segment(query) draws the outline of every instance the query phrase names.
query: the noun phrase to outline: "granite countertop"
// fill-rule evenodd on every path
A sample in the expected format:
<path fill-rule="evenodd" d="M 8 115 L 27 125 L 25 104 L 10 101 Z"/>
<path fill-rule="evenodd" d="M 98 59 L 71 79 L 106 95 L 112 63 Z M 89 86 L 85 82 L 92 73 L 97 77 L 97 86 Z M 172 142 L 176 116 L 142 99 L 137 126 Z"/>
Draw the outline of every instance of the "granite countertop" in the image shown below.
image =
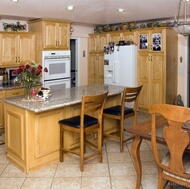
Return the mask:
<path fill-rule="evenodd" d="M 3 101 L 17 106 L 33 112 L 37 113 L 62 107 L 74 104 L 80 103 L 83 95 L 94 95 L 109 91 L 108 96 L 110 96 L 122 93 L 124 88 L 123 86 L 108 85 L 100 84 L 96 84 L 92 85 L 89 85 L 77 87 L 75 87 L 67 89 L 55 91 L 51 91 L 52 97 L 47 101 L 42 102 L 36 101 L 30 101 L 22 100 L 25 98 L 22 96 L 9 98 L 3 99 Z"/>

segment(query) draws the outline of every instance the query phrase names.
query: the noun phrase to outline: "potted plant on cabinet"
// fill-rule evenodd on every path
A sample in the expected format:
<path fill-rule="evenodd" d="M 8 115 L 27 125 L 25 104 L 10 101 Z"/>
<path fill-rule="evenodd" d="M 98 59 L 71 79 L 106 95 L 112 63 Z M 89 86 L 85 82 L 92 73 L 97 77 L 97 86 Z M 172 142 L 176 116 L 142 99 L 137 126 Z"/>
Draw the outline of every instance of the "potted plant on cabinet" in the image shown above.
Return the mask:
<path fill-rule="evenodd" d="M 25 24 L 20 24 L 19 20 L 18 22 L 15 23 L 17 24 L 11 23 L 7 23 L 3 22 L 3 27 L 5 31 L 25 31 L 27 29 L 27 25 Z"/>

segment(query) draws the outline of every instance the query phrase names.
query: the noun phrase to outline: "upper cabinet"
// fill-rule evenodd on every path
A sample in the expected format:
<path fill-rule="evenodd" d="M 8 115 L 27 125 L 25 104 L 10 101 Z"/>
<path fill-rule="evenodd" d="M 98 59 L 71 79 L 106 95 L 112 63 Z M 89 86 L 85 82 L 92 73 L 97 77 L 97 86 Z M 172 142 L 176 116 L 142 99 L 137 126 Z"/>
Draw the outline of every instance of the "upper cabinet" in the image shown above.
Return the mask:
<path fill-rule="evenodd" d="M 90 38 L 89 39 L 89 52 L 104 52 L 104 46 L 108 44 L 108 38 L 107 34 L 103 33 L 101 34 L 89 34 Z"/>
<path fill-rule="evenodd" d="M 16 66 L 24 64 L 33 60 L 35 60 L 35 34 L 33 33 L 29 33 L 21 32 L 23 33 L 7 32 L 1 32 L 0 35 L 0 66 L 5 67 Z"/>
<path fill-rule="evenodd" d="M 57 20 L 41 19 L 37 19 L 39 20 L 36 20 L 28 22 L 28 30 L 31 32 L 36 32 L 36 61 L 39 63 L 41 63 L 42 59 L 42 51 L 45 50 L 69 50 L 70 48 L 70 22 Z"/>
<path fill-rule="evenodd" d="M 69 42 L 70 44 L 69 38 L 70 40 L 69 36 L 67 36 L 69 33 L 69 24 L 67 23 L 62 23 L 50 22 L 46 21 L 48 22 L 43 22 L 43 26 L 44 30 L 43 29 L 44 43 L 44 49 L 69 49 Z"/>
<path fill-rule="evenodd" d="M 145 29 L 141 31 L 138 31 L 138 38 L 137 42 L 138 44 L 138 48 L 141 52 L 145 51 L 144 52 L 150 51 L 148 52 L 161 52 L 165 51 L 165 34 L 163 29 L 159 29 L 149 30 Z"/>
<path fill-rule="evenodd" d="M 118 44 L 119 41 L 126 41 L 124 42 L 130 41 L 134 41 L 132 42 L 136 43 L 136 39 L 135 35 L 136 36 L 134 32 L 133 31 L 129 32 L 131 31 L 121 31 L 123 30 L 115 32 L 110 32 L 108 35 L 108 42 L 113 42 L 117 44 Z"/>

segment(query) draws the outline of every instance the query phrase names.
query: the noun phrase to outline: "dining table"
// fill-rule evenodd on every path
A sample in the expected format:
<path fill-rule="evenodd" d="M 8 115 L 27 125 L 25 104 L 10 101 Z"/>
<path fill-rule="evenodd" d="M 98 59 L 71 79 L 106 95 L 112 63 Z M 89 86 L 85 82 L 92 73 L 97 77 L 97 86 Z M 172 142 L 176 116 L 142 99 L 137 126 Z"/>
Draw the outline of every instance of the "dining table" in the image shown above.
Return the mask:
<path fill-rule="evenodd" d="M 126 129 L 126 131 L 134 135 L 134 139 L 131 148 L 131 152 L 134 162 L 134 164 L 137 176 L 136 183 L 136 189 L 140 189 L 141 182 L 142 176 L 142 166 L 140 156 L 140 150 L 141 144 L 143 139 L 151 141 L 151 119 L 150 119 L 140 123 L 133 127 Z M 166 145 L 166 143 L 163 136 L 161 130 L 162 132 L 163 127 L 167 126 L 168 124 L 167 119 L 160 115 L 156 117 L 156 137 L 157 143 L 161 144 Z M 190 150 L 190 143 L 187 148 L 187 150 Z"/>

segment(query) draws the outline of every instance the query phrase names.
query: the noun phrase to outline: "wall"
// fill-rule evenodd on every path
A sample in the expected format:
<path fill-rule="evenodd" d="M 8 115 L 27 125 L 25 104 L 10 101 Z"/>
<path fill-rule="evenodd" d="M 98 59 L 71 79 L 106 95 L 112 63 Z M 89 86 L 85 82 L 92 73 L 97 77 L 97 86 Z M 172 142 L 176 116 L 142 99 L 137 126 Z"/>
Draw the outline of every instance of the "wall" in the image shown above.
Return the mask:
<path fill-rule="evenodd" d="M 179 93 L 182 97 L 183 103 L 184 101 L 184 106 L 188 106 L 189 102 L 188 87 L 188 60 L 188 37 L 185 37 L 181 35 L 178 35 L 178 95 Z M 182 61 L 179 60 L 181 59 Z"/>
<path fill-rule="evenodd" d="M 78 81 L 77 85 L 79 86 L 83 85 L 87 85 L 88 83 L 88 34 L 93 32 L 94 27 L 88 26 L 79 25 L 75 24 L 73 24 L 71 25 L 74 30 L 74 31 L 71 35 L 71 39 L 76 39 L 77 44 L 78 48 L 77 46 L 78 52 L 77 50 L 78 56 L 77 60 L 78 70 Z"/>

